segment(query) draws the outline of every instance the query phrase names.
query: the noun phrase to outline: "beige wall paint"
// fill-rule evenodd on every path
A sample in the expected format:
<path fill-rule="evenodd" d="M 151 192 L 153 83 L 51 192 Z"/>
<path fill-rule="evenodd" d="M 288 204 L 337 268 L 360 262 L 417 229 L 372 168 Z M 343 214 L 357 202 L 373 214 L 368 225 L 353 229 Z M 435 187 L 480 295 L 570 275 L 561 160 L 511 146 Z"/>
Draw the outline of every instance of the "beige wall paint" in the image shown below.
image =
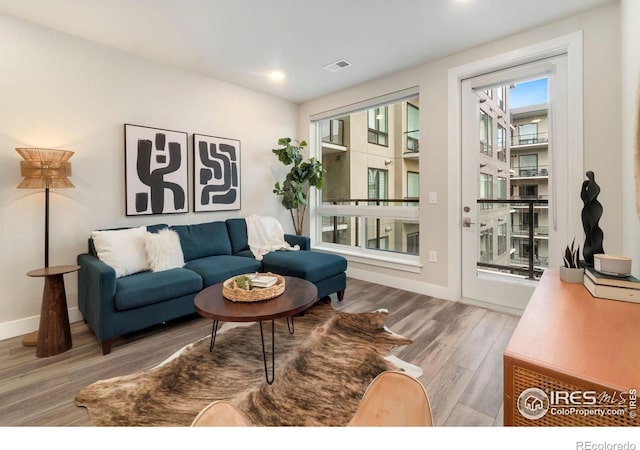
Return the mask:
<path fill-rule="evenodd" d="M 43 266 L 44 196 L 42 191 L 18 190 L 20 157 L 14 147 L 39 146 L 68 149 L 76 152 L 72 159 L 74 189 L 54 191 L 51 196 L 51 228 L 50 265 L 74 264 L 78 253 L 86 251 L 87 239 L 92 229 L 158 223 L 178 224 L 203 222 L 253 214 L 277 216 L 287 231 L 292 231 L 290 218 L 271 190 L 275 180 L 284 178 L 284 168 L 271 152 L 280 137 L 295 137 L 296 105 L 207 77 L 157 64 L 119 51 L 5 16 L 0 15 L 0 247 L 0 339 L 37 329 L 43 285 L 42 279 L 28 278 L 26 272 Z M 191 192 L 192 132 L 241 140 L 241 160 L 242 210 L 226 212 L 134 217 L 125 217 L 123 123 L 128 123 L 189 132 L 189 188 Z M 76 274 L 65 276 L 71 319 L 78 320 Z"/>
<path fill-rule="evenodd" d="M 622 124 L 622 163 L 623 185 L 622 190 L 625 194 L 622 201 L 623 205 L 623 254 L 633 258 L 632 269 L 635 276 L 640 276 L 640 220 L 636 211 L 635 196 L 636 189 L 634 173 L 634 154 L 637 145 L 635 141 L 637 127 L 640 127 L 640 119 L 638 112 L 640 97 L 640 56 L 637 45 L 640 41 L 640 3 L 636 0 L 622 0 L 621 4 L 622 30 Z"/>
<path fill-rule="evenodd" d="M 582 30 L 584 41 L 584 140 L 585 170 L 593 169 L 602 188 L 600 199 L 604 206 L 604 215 L 600 224 L 605 233 L 605 250 L 612 253 L 622 251 L 621 218 L 622 214 L 620 168 L 622 154 L 620 148 L 620 41 L 619 36 L 620 10 L 618 2 L 487 44 L 374 81 L 302 104 L 300 108 L 298 127 L 300 138 L 308 136 L 309 116 L 343 106 L 418 85 L 420 94 L 421 176 L 420 184 L 422 203 L 420 215 L 421 228 L 420 241 L 422 268 L 420 273 L 411 273 L 360 263 L 350 263 L 351 274 L 433 295 L 448 296 L 448 259 L 459 257 L 452 254 L 447 246 L 449 233 L 459 233 L 457 224 L 448 223 L 447 216 L 449 198 L 447 190 L 449 168 L 447 164 L 448 153 L 448 69 Z M 429 250 L 437 250 L 438 263 L 429 263 L 427 257 Z M 430 191 L 437 192 L 438 204 L 430 204 L 426 202 Z M 579 194 L 580 186 L 576 186 L 576 201 L 580 202 Z"/>

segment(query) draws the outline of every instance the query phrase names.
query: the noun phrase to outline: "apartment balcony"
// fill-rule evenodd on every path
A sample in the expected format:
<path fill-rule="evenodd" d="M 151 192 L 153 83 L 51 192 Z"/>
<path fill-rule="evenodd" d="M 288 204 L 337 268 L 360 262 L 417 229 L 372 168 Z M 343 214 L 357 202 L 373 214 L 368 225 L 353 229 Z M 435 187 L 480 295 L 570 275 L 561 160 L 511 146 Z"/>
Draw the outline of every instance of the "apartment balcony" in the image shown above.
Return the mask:
<path fill-rule="evenodd" d="M 513 166 L 510 168 L 511 172 L 511 180 L 526 179 L 548 179 L 549 175 L 547 165 L 537 165 L 535 166 Z"/>
<path fill-rule="evenodd" d="M 519 225 L 517 224 L 512 227 L 512 238 L 529 239 L 529 224 L 523 224 Z M 549 234 L 549 227 L 542 227 L 534 226 L 534 234 L 533 239 L 539 239 L 548 240 Z"/>
<path fill-rule="evenodd" d="M 545 267 L 548 267 L 548 261 L 545 261 L 546 258 L 540 258 L 532 253 L 525 255 L 515 255 L 516 249 L 512 249 L 511 254 L 511 258 L 507 264 L 499 260 L 493 261 L 491 255 L 481 255 L 480 260 L 476 263 L 478 268 L 503 273 L 522 276 L 529 279 L 539 279 Z M 518 209 L 524 208 L 527 211 L 528 217 L 534 217 L 534 210 L 542 206 L 548 207 L 548 199 L 544 198 L 523 198 L 513 199 L 477 199 L 478 206 L 481 210 L 483 206 L 497 204 L 501 205 L 510 204 L 510 211 L 514 212 Z M 549 228 L 544 226 L 536 226 L 533 220 L 528 223 L 520 223 L 512 225 L 512 238 L 517 238 L 526 243 L 530 249 L 536 248 L 536 241 L 543 239 L 548 239 Z"/>
<path fill-rule="evenodd" d="M 516 203 L 519 201 L 540 200 L 544 200 L 545 203 L 538 203 L 534 204 L 534 210 L 548 209 L 548 196 L 544 195 L 515 195 L 510 199 L 515 202 L 511 206 L 512 210 L 510 211 L 515 212 L 518 210 L 527 209 L 528 205 L 524 203 Z"/>
<path fill-rule="evenodd" d="M 404 148 L 403 153 L 403 158 L 419 158 L 419 130 L 414 130 L 412 131 L 407 131 L 403 133 Z"/>
<path fill-rule="evenodd" d="M 330 142 L 322 141 L 322 152 L 324 155 L 336 153 L 344 153 L 349 149 L 345 146 L 340 144 L 335 144 Z"/>
<path fill-rule="evenodd" d="M 511 264 L 523 267 L 527 267 L 529 263 L 529 259 L 528 255 L 519 256 L 512 255 L 510 262 Z M 534 257 L 533 261 L 534 263 L 534 268 L 542 270 L 549 267 L 549 257 Z"/>
<path fill-rule="evenodd" d="M 523 149 L 530 149 L 536 147 L 548 147 L 548 132 L 539 132 L 541 133 L 536 133 L 517 135 L 512 135 L 511 143 L 510 147 L 511 151 Z"/>
<path fill-rule="evenodd" d="M 322 150 L 323 154 L 340 153 L 346 152 L 347 148 L 344 142 L 344 121 L 339 119 L 333 119 L 323 122 L 321 127 L 322 133 Z"/>

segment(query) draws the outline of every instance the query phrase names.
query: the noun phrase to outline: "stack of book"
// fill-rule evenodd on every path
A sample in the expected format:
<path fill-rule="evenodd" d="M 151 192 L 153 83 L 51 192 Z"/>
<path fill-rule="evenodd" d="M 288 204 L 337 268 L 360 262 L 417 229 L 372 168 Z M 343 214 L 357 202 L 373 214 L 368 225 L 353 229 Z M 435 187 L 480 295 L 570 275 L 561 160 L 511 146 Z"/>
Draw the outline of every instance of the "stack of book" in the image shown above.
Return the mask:
<path fill-rule="evenodd" d="M 603 274 L 590 267 L 585 267 L 584 285 L 594 297 L 631 302 L 640 303 L 640 279 L 633 276 L 620 277 Z"/>
<path fill-rule="evenodd" d="M 277 283 L 278 279 L 274 276 L 261 275 L 257 275 L 252 278 L 251 282 L 254 287 L 263 288 L 271 287 Z"/>

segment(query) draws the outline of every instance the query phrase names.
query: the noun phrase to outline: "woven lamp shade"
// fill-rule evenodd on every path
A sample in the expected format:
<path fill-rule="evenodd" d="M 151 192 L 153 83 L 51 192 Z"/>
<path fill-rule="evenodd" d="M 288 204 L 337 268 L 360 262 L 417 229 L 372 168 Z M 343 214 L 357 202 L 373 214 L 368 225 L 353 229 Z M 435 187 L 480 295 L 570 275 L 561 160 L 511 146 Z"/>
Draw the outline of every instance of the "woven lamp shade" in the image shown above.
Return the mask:
<path fill-rule="evenodd" d="M 68 161 L 74 153 L 73 151 L 52 149 L 28 148 L 16 148 L 16 150 L 24 159 L 21 163 L 21 175 L 26 178 L 16 187 L 30 189 L 59 188 L 71 188 L 75 187 L 68 177 L 71 176 L 71 165 Z"/>

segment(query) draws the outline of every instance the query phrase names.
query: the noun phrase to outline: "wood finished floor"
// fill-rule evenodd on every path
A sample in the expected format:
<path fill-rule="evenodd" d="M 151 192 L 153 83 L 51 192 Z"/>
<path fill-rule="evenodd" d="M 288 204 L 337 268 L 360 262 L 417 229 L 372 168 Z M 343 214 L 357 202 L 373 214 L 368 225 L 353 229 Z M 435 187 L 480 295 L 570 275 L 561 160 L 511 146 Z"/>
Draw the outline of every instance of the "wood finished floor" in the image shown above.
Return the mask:
<path fill-rule="evenodd" d="M 349 278 L 344 302 L 337 302 L 333 295 L 332 302 L 337 309 L 353 312 L 362 312 L 385 308 L 391 313 L 386 325 L 392 330 L 413 340 L 413 344 L 393 350 L 398 357 L 422 368 L 424 373 L 420 379 L 428 392 L 436 426 L 502 426 L 502 354 L 520 318 L 477 307 L 438 299 Z M 92 426 L 86 410 L 74 405 L 73 398 L 78 390 L 95 381 L 147 369 L 161 361 L 183 346 L 209 334 L 211 321 L 196 316 L 116 339 L 111 355 L 103 356 L 96 339 L 83 322 L 71 324 L 73 348 L 65 353 L 47 358 L 36 358 L 34 347 L 22 347 L 20 337 L 0 341 L 0 426 Z"/>

